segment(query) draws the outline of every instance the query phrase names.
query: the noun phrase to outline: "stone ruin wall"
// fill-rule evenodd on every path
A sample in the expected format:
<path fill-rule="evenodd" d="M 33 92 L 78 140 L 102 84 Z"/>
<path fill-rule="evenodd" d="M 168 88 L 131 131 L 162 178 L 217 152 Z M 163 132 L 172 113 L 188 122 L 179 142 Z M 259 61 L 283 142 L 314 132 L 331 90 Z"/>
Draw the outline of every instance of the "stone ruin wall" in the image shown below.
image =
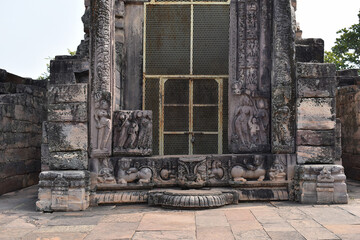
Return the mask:
<path fill-rule="evenodd" d="M 0 195 L 9 192 L 33 185 L 38 183 L 38 177 L 41 170 L 41 151 L 42 123 L 46 118 L 46 81 L 26 79 L 9 73 L 4 70 L 0 69 L 0 164 Z"/>
<path fill-rule="evenodd" d="M 353 70 L 345 70 L 337 72 L 337 83 L 338 87 L 336 99 L 336 105 L 337 117 L 341 123 L 341 138 L 342 154 L 341 158 L 347 177 L 357 180 L 360 180 L 360 84 L 359 86 L 360 77 L 357 68 Z"/>

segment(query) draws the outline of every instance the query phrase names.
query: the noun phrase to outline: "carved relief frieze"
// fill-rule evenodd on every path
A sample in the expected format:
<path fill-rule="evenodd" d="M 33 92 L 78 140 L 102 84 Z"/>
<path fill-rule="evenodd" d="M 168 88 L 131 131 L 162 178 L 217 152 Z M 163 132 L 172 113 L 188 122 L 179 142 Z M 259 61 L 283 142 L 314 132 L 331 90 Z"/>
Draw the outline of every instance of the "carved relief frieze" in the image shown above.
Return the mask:
<path fill-rule="evenodd" d="M 123 110 L 114 113 L 114 141 L 113 145 L 114 149 L 114 154 L 133 155 L 151 155 L 152 151 L 152 111 L 127 111 Z"/>

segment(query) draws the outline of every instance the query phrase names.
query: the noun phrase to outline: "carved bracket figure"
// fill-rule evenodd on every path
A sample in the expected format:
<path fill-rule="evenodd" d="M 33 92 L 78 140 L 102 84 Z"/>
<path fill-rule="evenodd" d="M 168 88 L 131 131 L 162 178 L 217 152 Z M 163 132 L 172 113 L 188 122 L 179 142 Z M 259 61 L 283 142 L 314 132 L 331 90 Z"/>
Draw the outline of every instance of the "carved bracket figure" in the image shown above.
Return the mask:
<path fill-rule="evenodd" d="M 151 155 L 152 151 L 152 111 L 139 111 L 121 111 L 115 112 L 114 117 L 114 154 L 135 155 Z"/>

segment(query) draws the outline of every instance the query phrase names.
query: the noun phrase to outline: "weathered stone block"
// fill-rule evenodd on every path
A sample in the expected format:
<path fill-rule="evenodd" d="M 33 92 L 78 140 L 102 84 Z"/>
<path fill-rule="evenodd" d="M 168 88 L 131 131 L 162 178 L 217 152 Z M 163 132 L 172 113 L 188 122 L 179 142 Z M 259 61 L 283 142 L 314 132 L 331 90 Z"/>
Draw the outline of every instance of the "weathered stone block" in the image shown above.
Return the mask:
<path fill-rule="evenodd" d="M 65 85 L 50 85 L 48 89 L 48 104 L 65 103 L 86 102 L 87 102 L 87 84 L 67 84 Z"/>
<path fill-rule="evenodd" d="M 324 163 L 330 164 L 334 163 L 335 159 L 335 148 L 332 146 L 321 147 L 307 146 L 298 146 L 297 149 L 297 162 L 298 164 L 319 163 L 319 164 Z"/>
<path fill-rule="evenodd" d="M 41 147 L 41 169 L 42 171 L 46 171 L 50 170 L 49 167 L 49 159 L 50 157 L 49 148 L 48 144 L 42 144 Z"/>
<path fill-rule="evenodd" d="M 310 99 L 297 99 L 297 125 L 298 129 L 307 130 L 327 130 L 334 129 L 336 121 L 335 120 L 335 100 L 331 98 L 314 98 Z"/>
<path fill-rule="evenodd" d="M 87 120 L 87 107 L 86 103 L 65 103 L 63 104 L 49 104 L 48 109 L 48 121 L 57 122 L 86 122 Z"/>
<path fill-rule="evenodd" d="M 75 151 L 73 152 L 54 152 L 50 153 L 49 164 L 51 170 L 86 170 L 88 167 L 88 156 L 86 151 Z"/>
<path fill-rule="evenodd" d="M 324 41 L 321 39 L 299 39 L 297 40 L 296 41 L 296 61 L 299 62 L 312 62 L 323 63 L 324 59 Z"/>
<path fill-rule="evenodd" d="M 297 63 L 297 78 L 309 78 L 328 77 L 332 77 L 336 76 L 336 68 L 334 64 L 314 63 Z"/>
<path fill-rule="evenodd" d="M 297 145 L 321 146 L 331 146 L 335 145 L 335 131 L 333 130 L 322 131 L 304 130 L 298 130 L 297 133 Z"/>
<path fill-rule="evenodd" d="M 40 174 L 39 190 L 38 199 L 36 206 L 38 211 L 50 212 L 55 211 L 78 211 L 85 210 L 89 205 L 89 172 L 85 171 L 46 171 L 41 173 Z"/>
<path fill-rule="evenodd" d="M 302 203 L 309 204 L 338 204 L 347 203 L 348 199 L 347 190 L 345 181 L 346 177 L 344 174 L 344 168 L 340 165 L 303 165 L 295 167 L 296 174 L 295 183 L 296 187 L 295 198 Z"/>
<path fill-rule="evenodd" d="M 297 97 L 299 98 L 320 97 L 334 97 L 335 95 L 335 77 L 329 77 L 327 78 L 301 78 L 297 80 Z"/>
<path fill-rule="evenodd" d="M 88 145 L 88 129 L 86 124 L 80 123 L 75 124 L 67 123 L 57 123 L 49 122 L 47 124 L 48 136 L 49 152 L 73 151 L 80 150 L 87 151 Z"/>

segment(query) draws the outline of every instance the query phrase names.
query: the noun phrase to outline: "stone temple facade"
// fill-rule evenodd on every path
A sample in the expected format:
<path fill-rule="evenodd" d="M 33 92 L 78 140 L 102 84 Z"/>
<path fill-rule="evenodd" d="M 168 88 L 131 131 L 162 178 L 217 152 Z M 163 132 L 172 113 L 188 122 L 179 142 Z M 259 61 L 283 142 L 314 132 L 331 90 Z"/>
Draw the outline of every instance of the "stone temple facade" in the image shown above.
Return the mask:
<path fill-rule="evenodd" d="M 296 0 L 219 0 L 215 1 L 109 0 L 85 0 L 86 11 L 83 17 L 85 36 L 75 56 L 57 56 L 51 63 L 51 76 L 46 88 L 46 119 L 42 124 L 41 168 L 37 209 L 41 211 L 75 211 L 84 210 L 91 205 L 131 203 L 141 203 L 179 208 L 199 208 L 216 207 L 251 200 L 290 200 L 314 204 L 330 204 L 347 203 L 346 177 L 341 162 L 340 126 L 336 120 L 336 91 L 337 81 L 335 65 L 323 63 L 324 45 L 322 39 L 302 39 L 295 20 Z"/>

